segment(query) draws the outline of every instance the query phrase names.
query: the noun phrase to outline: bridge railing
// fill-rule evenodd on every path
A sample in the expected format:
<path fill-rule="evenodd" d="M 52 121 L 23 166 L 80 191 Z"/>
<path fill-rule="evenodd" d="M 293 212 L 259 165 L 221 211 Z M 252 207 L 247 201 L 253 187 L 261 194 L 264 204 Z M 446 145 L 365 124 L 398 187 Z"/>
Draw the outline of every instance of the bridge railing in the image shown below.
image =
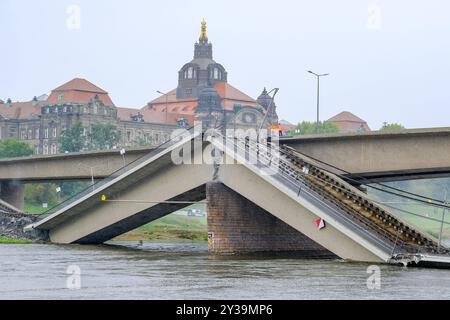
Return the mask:
<path fill-rule="evenodd" d="M 432 239 L 425 234 L 419 235 L 425 243 L 420 244 L 407 243 L 400 239 L 398 232 L 394 234 L 387 232 L 386 229 L 382 228 L 376 223 L 374 223 L 362 215 L 357 211 L 351 207 L 346 206 L 344 203 L 335 201 L 325 195 L 325 200 L 330 201 L 341 210 L 347 214 L 348 214 L 368 228 L 387 240 L 392 244 L 394 244 L 392 253 L 404 252 L 417 253 L 434 253 L 447 254 L 449 253 L 448 249 L 441 245 L 441 250 L 438 249 Z M 349 199 L 354 200 L 356 199 L 363 200 L 367 203 L 372 203 L 373 206 L 377 206 L 376 202 L 368 198 L 363 198 L 348 188 L 343 186 L 339 182 L 335 183 L 334 188 L 338 189 Z M 330 179 L 324 179 L 320 175 L 314 174 L 314 178 L 325 184 L 330 184 Z M 403 222 L 398 221 L 399 225 L 401 225 L 403 231 L 408 230 L 410 226 L 403 225 Z M 393 215 L 381 209 L 386 214 L 390 216 L 389 220 L 396 220 L 397 218 Z M 280 151 L 288 157 L 294 156 L 287 150 Z M 314 184 L 310 184 L 312 188 L 317 190 L 319 194 L 322 193 L 320 188 L 316 188 Z M 320 170 L 313 165 L 314 170 L 322 174 Z M 417 232 L 415 236 L 419 236 Z"/>
<path fill-rule="evenodd" d="M 181 140 L 182 139 L 187 137 L 192 138 L 201 134 L 201 127 L 199 131 L 198 126 L 193 126 L 188 129 L 180 131 L 180 133 L 173 136 L 169 139 L 150 151 L 150 152 L 138 158 L 115 171 L 105 178 L 90 185 L 78 193 L 57 204 L 41 214 L 43 218 L 57 212 L 78 200 L 90 194 L 95 194 L 99 188 L 103 186 L 150 159 Z"/>
<path fill-rule="evenodd" d="M 258 154 L 258 158 L 267 158 L 263 161 L 270 163 L 275 157 L 278 164 L 278 170 L 274 173 L 281 177 L 292 185 L 298 190 L 302 190 L 302 192 L 306 193 L 334 211 L 340 212 L 339 218 L 344 220 L 350 226 L 354 229 L 358 229 L 374 242 L 382 247 L 387 251 L 391 251 L 393 247 L 396 251 L 417 252 L 417 248 L 413 248 L 404 242 L 396 236 L 391 234 L 375 223 L 367 219 L 352 208 L 348 208 L 342 203 L 338 203 L 320 192 L 319 188 L 306 178 L 306 174 L 302 173 L 301 169 L 296 170 L 288 160 L 283 158 L 287 155 L 284 150 L 278 149 L 278 152 L 273 152 L 264 144 L 234 138 L 237 148 L 244 146 L 243 153 L 248 152 L 244 149 L 251 149 Z M 422 247 L 420 251 L 429 251 L 428 247 Z M 312 168 L 315 166 L 308 164 Z M 384 238 L 384 241 L 379 241 Z M 348 192 L 351 190 L 344 190 Z"/>

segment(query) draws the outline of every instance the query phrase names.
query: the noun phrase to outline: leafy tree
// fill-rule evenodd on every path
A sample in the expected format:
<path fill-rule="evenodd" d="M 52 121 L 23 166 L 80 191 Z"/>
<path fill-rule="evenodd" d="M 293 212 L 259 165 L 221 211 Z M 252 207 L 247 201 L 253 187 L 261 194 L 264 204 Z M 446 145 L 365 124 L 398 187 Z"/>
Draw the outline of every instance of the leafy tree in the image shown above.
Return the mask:
<path fill-rule="evenodd" d="M 83 128 L 81 122 L 77 122 L 70 128 L 63 131 L 59 140 L 61 147 L 62 152 L 68 151 L 69 152 L 78 152 L 82 150 L 85 143 L 83 136 L 82 138 Z"/>
<path fill-rule="evenodd" d="M 55 205 L 58 201 L 58 196 L 56 190 L 56 185 L 53 183 L 31 183 L 29 184 L 25 184 L 25 202 L 30 203 L 41 206 L 43 203 L 47 203 L 49 208 Z"/>
<path fill-rule="evenodd" d="M 66 199 L 71 197 L 87 188 L 91 182 L 83 181 L 58 181 L 60 182 L 48 183 L 29 183 L 25 184 L 25 203 L 34 205 L 42 208 L 42 203 L 47 203 L 49 208 Z M 57 188 L 59 187 L 59 193 Z"/>
<path fill-rule="evenodd" d="M 402 125 L 397 123 L 393 123 L 389 124 L 390 123 L 385 122 L 380 130 L 381 131 L 392 131 L 405 129 L 406 128 Z"/>
<path fill-rule="evenodd" d="M 85 138 L 83 135 L 83 128 L 82 123 L 78 122 L 69 129 L 63 131 L 59 141 L 61 144 L 61 151 L 76 152 L 84 150 L 82 149 L 93 150 L 101 150 L 110 149 L 114 146 L 117 146 L 119 141 L 119 133 L 115 125 L 107 124 L 96 124 L 91 127 L 91 131 Z"/>
<path fill-rule="evenodd" d="M 3 139 L 5 140 L 0 140 L 0 158 L 16 157 L 32 155 L 33 154 L 33 150 L 27 143 L 14 139 Z"/>
<path fill-rule="evenodd" d="M 118 144 L 119 140 L 119 134 L 117 130 L 116 126 L 109 124 L 96 124 L 91 127 L 91 131 L 88 135 L 89 141 L 87 148 L 91 150 L 101 150 L 110 149 Z"/>
<path fill-rule="evenodd" d="M 66 199 L 75 195 L 87 188 L 90 184 L 92 182 L 82 181 L 63 181 L 57 184 L 61 189 L 60 195 L 62 199 Z"/>
<path fill-rule="evenodd" d="M 296 128 L 300 130 L 300 134 L 305 135 L 312 134 L 316 134 L 317 132 L 317 122 L 304 121 L 303 122 L 298 124 Z M 319 133 L 335 133 L 339 132 L 339 128 L 336 124 L 332 122 L 325 121 L 323 122 L 319 122 Z"/>

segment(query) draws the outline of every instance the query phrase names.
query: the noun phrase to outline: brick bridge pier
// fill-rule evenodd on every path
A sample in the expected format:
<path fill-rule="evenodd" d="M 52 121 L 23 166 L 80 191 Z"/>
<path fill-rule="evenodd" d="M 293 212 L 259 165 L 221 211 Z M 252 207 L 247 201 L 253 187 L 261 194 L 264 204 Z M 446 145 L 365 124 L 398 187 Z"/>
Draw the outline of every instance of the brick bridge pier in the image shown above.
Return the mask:
<path fill-rule="evenodd" d="M 322 258 L 329 257 L 335 257 L 335 255 L 276 217 L 226 186 L 219 182 L 210 182 L 206 184 L 207 207 L 208 241 L 208 247 L 211 254 L 220 255 L 270 253 Z"/>

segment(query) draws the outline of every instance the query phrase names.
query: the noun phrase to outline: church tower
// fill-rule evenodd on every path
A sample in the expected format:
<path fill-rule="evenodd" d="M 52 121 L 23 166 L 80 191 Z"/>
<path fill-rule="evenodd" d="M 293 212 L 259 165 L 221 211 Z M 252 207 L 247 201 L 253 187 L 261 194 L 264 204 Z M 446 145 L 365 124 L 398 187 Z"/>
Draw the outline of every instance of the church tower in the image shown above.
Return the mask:
<path fill-rule="evenodd" d="M 201 29 L 199 39 L 194 46 L 194 58 L 180 69 L 178 77 L 178 86 L 176 92 L 177 99 L 198 98 L 202 90 L 207 87 L 212 87 L 218 82 L 227 82 L 227 73 L 225 69 L 221 64 L 217 63 L 213 60 L 212 44 L 208 41 L 206 20 L 201 21 Z"/>
<path fill-rule="evenodd" d="M 208 39 L 206 30 L 207 26 L 206 25 L 206 21 L 203 19 L 201 23 L 201 31 L 199 39 L 199 42 L 196 42 L 194 46 L 194 59 L 202 58 L 206 58 L 212 60 L 212 44 L 208 42 Z"/>
<path fill-rule="evenodd" d="M 178 72 L 178 84 L 176 88 L 148 103 L 146 107 L 153 112 L 164 112 L 167 119 L 183 119 L 188 121 L 189 125 L 193 125 L 195 120 L 202 121 L 204 128 L 219 127 L 249 130 L 259 128 L 262 122 L 269 127 L 277 123 L 276 107 L 269 92 L 265 89 L 257 100 L 228 83 L 227 72 L 224 67 L 213 59 L 213 48 L 208 35 L 206 22 L 203 18 L 201 22 L 199 38 L 194 45 L 193 59 L 184 64 Z"/>

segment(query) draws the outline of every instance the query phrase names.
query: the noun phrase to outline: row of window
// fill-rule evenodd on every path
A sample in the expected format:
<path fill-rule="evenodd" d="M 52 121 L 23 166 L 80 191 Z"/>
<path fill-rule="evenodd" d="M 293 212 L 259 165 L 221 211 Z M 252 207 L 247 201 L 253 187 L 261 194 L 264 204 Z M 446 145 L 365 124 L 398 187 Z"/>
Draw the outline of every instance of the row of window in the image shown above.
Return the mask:
<path fill-rule="evenodd" d="M 221 69 L 217 67 L 212 67 L 214 68 L 210 68 L 209 74 L 209 78 L 211 79 L 218 80 L 224 80 L 224 75 Z M 183 78 L 186 79 L 196 79 L 197 77 L 197 71 L 194 67 L 190 66 L 185 69 L 183 74 Z"/>
<path fill-rule="evenodd" d="M 54 143 L 50 145 L 50 148 L 48 144 L 44 144 L 43 147 L 43 153 L 44 155 L 53 154 L 57 154 L 58 149 L 57 144 Z"/>
<path fill-rule="evenodd" d="M 153 135 L 149 133 L 145 133 L 144 132 L 143 137 L 141 132 L 137 132 L 136 135 L 137 137 L 142 139 L 147 143 L 161 143 L 169 139 L 169 135 L 166 133 L 154 133 Z M 58 146 L 55 142 L 50 145 L 44 143 L 43 147 L 42 152 L 44 155 L 53 154 L 57 154 L 58 150 Z M 133 135 L 131 130 L 126 132 L 127 138 L 127 142 L 132 142 Z M 37 145 L 36 149 L 36 153 L 39 153 L 39 148 Z M 84 133 L 85 135 L 85 130 Z"/>
<path fill-rule="evenodd" d="M 22 140 L 26 140 L 39 139 L 40 137 L 40 130 L 41 129 L 37 128 L 31 129 L 31 128 L 27 130 L 21 130 L 20 135 L 20 139 Z M 54 138 L 58 137 L 57 136 L 57 130 L 56 126 L 51 128 L 45 128 L 44 131 L 44 139 L 48 139 L 50 136 Z"/>
<path fill-rule="evenodd" d="M 138 131 L 134 132 L 133 130 L 127 130 L 125 134 L 124 139 L 127 143 L 133 142 L 134 140 L 135 135 L 137 139 L 141 139 L 147 143 L 161 143 L 168 140 L 169 139 L 169 135 L 170 134 L 161 132 L 157 133 L 144 132 Z"/>
<path fill-rule="evenodd" d="M 27 130 L 21 130 L 20 135 L 20 139 L 23 140 L 27 140 L 40 139 L 40 130 L 39 128 L 35 128 L 31 129 L 31 128 Z M 43 137 L 44 139 L 55 138 L 58 136 L 58 128 L 56 127 L 51 127 L 49 128 L 45 128 L 43 132 Z M 86 136 L 87 132 L 86 128 L 83 128 L 82 136 Z M 65 127 L 61 127 L 61 132 L 65 130 Z"/>
<path fill-rule="evenodd" d="M 169 134 L 160 132 L 161 133 L 153 133 L 147 132 L 143 133 L 140 131 L 126 130 L 126 138 L 127 142 L 132 142 L 135 135 L 139 138 L 143 136 L 145 137 L 145 141 L 148 142 L 152 141 L 159 142 L 164 141 L 169 138 Z M 39 139 L 39 128 L 35 128 L 33 136 L 33 129 L 28 129 L 28 136 L 26 130 L 21 131 L 20 140 L 26 140 Z M 49 128 L 44 129 L 44 133 L 43 138 L 46 139 L 51 138 L 49 137 L 56 138 L 57 136 L 57 127 Z M 82 136 L 87 136 L 87 129 L 83 127 Z M 122 134 L 119 130 L 120 136 Z"/>
<path fill-rule="evenodd" d="M 143 139 L 144 143 L 161 143 L 165 141 L 169 138 L 169 134 L 165 133 L 154 133 L 152 134 L 148 132 L 143 133 L 137 130 L 136 134 L 137 138 Z M 46 155 L 51 154 L 58 154 L 58 147 L 57 143 L 48 144 L 44 142 L 42 149 L 42 154 Z M 126 131 L 126 136 L 127 142 L 133 142 L 134 131 Z M 39 151 L 39 146 L 35 146 L 35 151 L 38 155 Z M 86 135 L 86 129 L 83 130 L 83 135 Z M 48 132 L 48 127 L 47 129 L 43 132 Z M 44 133 L 44 137 L 46 137 L 45 135 Z"/>
<path fill-rule="evenodd" d="M 70 113 L 74 111 L 76 112 L 78 110 L 74 110 L 74 106 L 69 106 L 63 105 L 65 106 L 47 106 L 42 108 L 42 113 L 46 114 L 55 113 Z M 102 113 L 104 115 L 109 115 L 110 108 L 102 108 L 94 104 L 92 107 L 92 113 L 94 114 L 98 114 Z M 84 113 L 89 113 L 89 107 L 80 107 L 79 112 Z"/>
<path fill-rule="evenodd" d="M 152 134 L 148 132 L 143 133 L 137 130 L 136 135 L 137 139 L 143 139 L 140 141 L 147 143 L 161 143 L 169 139 L 169 133 L 154 133 Z M 58 144 L 54 143 L 50 144 L 44 143 L 42 147 L 42 155 L 57 154 L 58 152 Z M 126 131 L 126 136 L 127 142 L 133 142 L 134 131 Z M 40 153 L 38 144 L 35 148 L 36 155 Z M 83 134 L 86 134 L 86 131 L 84 130 Z"/>
<path fill-rule="evenodd" d="M 175 112 L 186 111 L 190 109 L 189 107 L 174 107 L 171 109 L 169 109 L 169 112 Z M 186 92 L 188 94 L 192 93 L 192 89 L 186 89 L 185 93 Z M 161 112 L 166 112 L 167 109 L 164 107 L 165 108 L 161 109 Z"/>
<path fill-rule="evenodd" d="M 30 140 L 34 139 L 38 140 L 40 131 L 38 127 L 34 129 L 22 130 L 20 137 L 21 140 Z M 146 137 L 146 141 L 149 140 L 153 140 L 157 142 L 161 141 L 161 137 L 164 137 L 164 140 L 168 138 L 168 133 L 157 133 L 151 134 L 150 132 L 146 132 L 143 134 L 139 131 L 137 131 L 136 134 L 137 137 L 141 137 L 143 135 Z M 46 139 L 52 138 L 56 138 L 59 130 L 55 127 L 50 128 L 45 128 L 43 132 L 43 138 Z M 127 142 L 133 141 L 134 131 L 130 130 L 126 130 L 126 138 Z M 87 132 L 86 128 L 83 128 L 82 136 L 86 136 Z M 34 130 L 34 135 L 33 133 Z"/>

